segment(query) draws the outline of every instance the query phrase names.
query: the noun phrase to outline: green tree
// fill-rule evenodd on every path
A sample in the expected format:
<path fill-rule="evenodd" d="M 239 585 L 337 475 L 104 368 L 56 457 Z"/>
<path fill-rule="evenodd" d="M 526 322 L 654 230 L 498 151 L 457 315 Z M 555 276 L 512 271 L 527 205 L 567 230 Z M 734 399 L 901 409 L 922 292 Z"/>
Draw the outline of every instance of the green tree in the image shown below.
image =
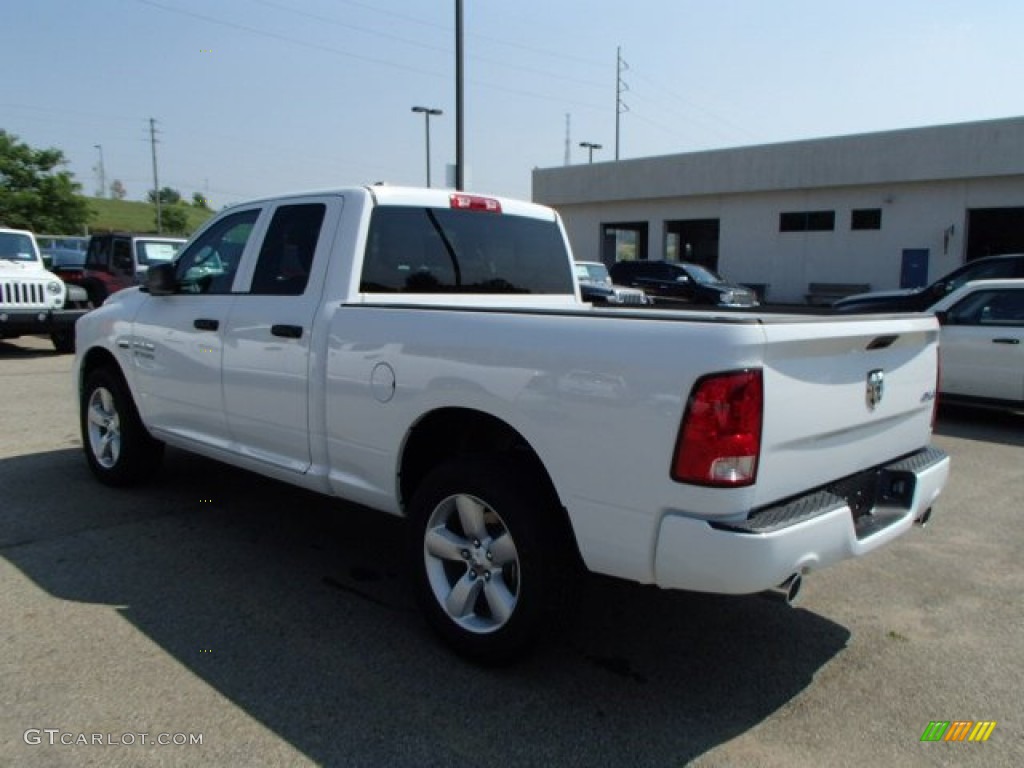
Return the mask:
<path fill-rule="evenodd" d="M 181 194 L 175 189 L 168 187 L 164 187 L 160 189 L 160 201 L 162 205 L 171 205 L 179 203 L 182 199 Z M 156 197 L 152 189 L 147 194 L 147 200 L 155 205 Z"/>
<path fill-rule="evenodd" d="M 192 206 L 204 210 L 211 210 L 205 197 L 200 192 L 195 192 L 192 197 Z"/>
<path fill-rule="evenodd" d="M 0 128 L 0 223 L 6 226 L 42 232 L 67 233 L 82 232 L 92 214 L 87 202 L 79 193 L 81 188 L 70 172 L 56 169 L 68 163 L 63 152 L 57 148 L 35 149 Z"/>
<path fill-rule="evenodd" d="M 163 206 L 161 213 L 161 220 L 163 232 L 171 234 L 186 234 L 188 227 L 188 217 L 187 208 L 181 204 Z"/>
<path fill-rule="evenodd" d="M 126 196 L 127 192 L 123 182 L 119 179 L 115 179 L 110 186 L 110 191 L 112 199 L 123 200 Z"/>

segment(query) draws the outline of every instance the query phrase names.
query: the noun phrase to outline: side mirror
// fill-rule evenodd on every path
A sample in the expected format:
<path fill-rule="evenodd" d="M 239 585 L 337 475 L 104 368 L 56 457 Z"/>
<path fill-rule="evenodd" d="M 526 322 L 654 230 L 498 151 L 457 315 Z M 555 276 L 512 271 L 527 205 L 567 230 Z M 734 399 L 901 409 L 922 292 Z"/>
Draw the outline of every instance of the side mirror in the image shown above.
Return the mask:
<path fill-rule="evenodd" d="M 949 312 L 945 310 L 934 313 L 940 325 L 946 325 L 951 324 Z"/>
<path fill-rule="evenodd" d="M 172 262 L 152 266 L 147 269 L 145 277 L 144 290 L 154 296 L 172 295 L 178 292 L 178 284 L 175 273 L 175 266 Z"/>

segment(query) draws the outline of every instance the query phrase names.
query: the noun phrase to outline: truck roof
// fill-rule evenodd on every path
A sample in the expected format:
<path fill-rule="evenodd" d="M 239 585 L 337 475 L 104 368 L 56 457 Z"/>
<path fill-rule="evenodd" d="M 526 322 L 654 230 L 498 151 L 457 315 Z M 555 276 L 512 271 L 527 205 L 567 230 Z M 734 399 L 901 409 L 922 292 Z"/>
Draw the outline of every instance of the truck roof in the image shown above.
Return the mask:
<path fill-rule="evenodd" d="M 453 198 L 458 197 L 467 202 L 466 208 L 471 204 L 483 206 L 487 200 L 497 204 L 488 211 L 553 221 L 556 217 L 554 210 L 546 206 L 502 196 L 463 192 L 447 189 L 379 185 L 346 187 L 295 192 L 255 199 L 235 204 L 230 208 L 237 208 L 262 203 L 315 196 L 360 194 L 370 196 L 376 205 L 415 206 L 443 208 L 454 207 Z"/>

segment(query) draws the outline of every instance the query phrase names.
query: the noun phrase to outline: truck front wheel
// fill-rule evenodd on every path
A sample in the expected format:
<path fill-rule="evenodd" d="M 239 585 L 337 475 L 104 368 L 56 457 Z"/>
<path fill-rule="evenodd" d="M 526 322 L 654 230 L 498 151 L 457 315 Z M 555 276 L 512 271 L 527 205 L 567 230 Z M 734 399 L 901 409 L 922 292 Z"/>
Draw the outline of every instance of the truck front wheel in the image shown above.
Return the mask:
<path fill-rule="evenodd" d="M 113 486 L 124 486 L 134 484 L 151 476 L 159 467 L 163 454 L 163 444 L 150 436 L 141 421 L 127 385 L 119 372 L 106 368 L 100 368 L 88 374 L 81 394 L 80 409 L 80 424 L 83 446 L 90 469 L 101 482 Z"/>
<path fill-rule="evenodd" d="M 550 613 L 554 596 L 561 593 L 560 570 L 568 560 L 558 533 L 556 500 L 530 468 L 516 458 L 492 457 L 455 460 L 439 467 L 427 476 L 410 503 L 411 555 L 417 597 L 430 625 L 455 652 L 485 665 L 507 663 L 524 654 L 537 639 Z"/>

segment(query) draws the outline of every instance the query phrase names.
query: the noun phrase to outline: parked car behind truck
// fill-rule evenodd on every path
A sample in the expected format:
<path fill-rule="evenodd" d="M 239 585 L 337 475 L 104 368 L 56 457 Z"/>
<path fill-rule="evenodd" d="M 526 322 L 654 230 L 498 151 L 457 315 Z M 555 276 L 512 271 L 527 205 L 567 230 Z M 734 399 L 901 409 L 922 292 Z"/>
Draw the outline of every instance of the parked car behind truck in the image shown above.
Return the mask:
<path fill-rule="evenodd" d="M 794 593 L 805 573 L 874 551 L 927 517 L 946 480 L 950 460 L 929 444 L 935 399 L 938 325 L 934 317 L 832 318 L 596 307 L 582 302 L 572 275 L 573 261 L 559 217 L 549 208 L 503 198 L 393 187 L 369 187 L 259 200 L 222 211 L 191 239 L 174 262 L 150 267 L 145 287 L 121 291 L 81 321 L 74 374 L 86 460 L 99 481 L 116 486 L 141 481 L 158 468 L 164 443 L 408 519 L 407 557 L 419 602 L 432 628 L 458 652 L 489 663 L 515 658 L 551 627 L 552 612 L 573 582 L 574 567 L 665 587 L 738 595 L 785 584 Z"/>
<path fill-rule="evenodd" d="M 941 324 L 941 369 L 940 394 L 943 402 L 978 406 L 1024 410 L 1024 279 L 982 280 L 966 283 L 933 306 Z"/>
<path fill-rule="evenodd" d="M 74 326 L 78 318 L 85 313 L 85 309 L 77 306 L 78 302 L 69 299 L 69 288 L 53 274 L 45 269 L 35 238 L 30 231 L 0 228 L 0 339 L 13 339 L 25 335 L 48 335 L 56 350 L 63 353 L 73 352 L 75 343 Z"/>
<path fill-rule="evenodd" d="M 117 232 L 94 235 L 90 238 L 84 261 L 80 267 L 69 265 L 55 267 L 55 271 L 65 282 L 84 288 L 93 306 L 99 306 L 111 294 L 128 287 L 143 284 L 147 269 L 152 265 L 172 261 L 184 239 L 178 238 Z"/>
<path fill-rule="evenodd" d="M 1024 278 L 1024 254 L 1004 254 L 972 260 L 924 288 L 874 292 L 853 295 L 836 301 L 832 306 L 834 310 L 845 313 L 901 312 L 932 311 L 948 295 L 970 281 L 1007 278 Z"/>
<path fill-rule="evenodd" d="M 615 283 L 642 289 L 658 303 L 679 302 L 697 305 L 750 308 L 759 305 L 754 289 L 728 282 L 713 270 L 701 265 L 682 262 L 655 260 L 619 261 L 610 268 L 611 277 Z"/>
<path fill-rule="evenodd" d="M 574 266 L 576 276 L 580 286 L 581 297 L 585 301 L 601 305 L 645 305 L 652 303 L 642 290 L 613 284 L 607 267 L 603 262 L 581 261 L 576 261 Z"/>

